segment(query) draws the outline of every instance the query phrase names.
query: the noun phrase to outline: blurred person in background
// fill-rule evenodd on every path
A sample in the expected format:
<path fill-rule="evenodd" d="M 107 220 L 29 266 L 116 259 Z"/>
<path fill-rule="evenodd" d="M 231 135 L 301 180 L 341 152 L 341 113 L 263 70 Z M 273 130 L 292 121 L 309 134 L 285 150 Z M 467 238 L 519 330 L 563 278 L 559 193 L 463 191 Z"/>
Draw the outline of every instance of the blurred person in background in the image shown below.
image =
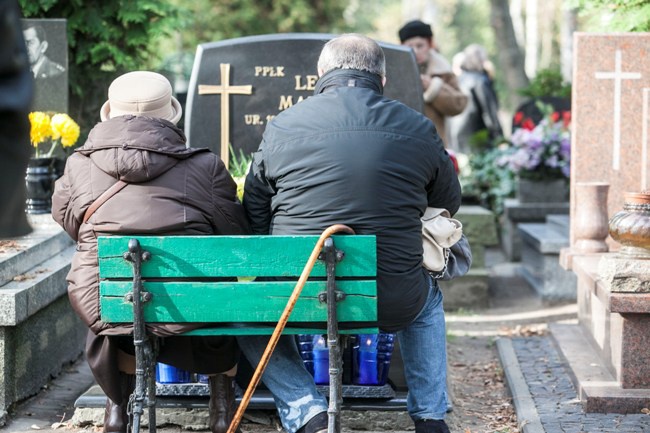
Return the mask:
<path fill-rule="evenodd" d="M 449 119 L 448 128 L 448 147 L 456 152 L 468 154 L 475 150 L 486 150 L 494 146 L 503 135 L 502 129 L 498 117 L 498 100 L 492 84 L 493 67 L 487 56 L 486 50 L 478 44 L 471 44 L 463 50 L 460 65 L 461 73 L 459 77 L 459 86 L 468 98 L 468 105 L 462 113 Z"/>
<path fill-rule="evenodd" d="M 26 193 L 25 188 L 25 177 L 27 165 L 31 154 L 30 137 L 30 125 L 28 117 L 33 94 L 33 80 L 26 48 L 21 29 L 19 5 L 16 0 L 0 0 L 0 62 L 0 170 L 2 177 L 0 184 L 0 238 L 21 236 L 27 234 L 31 231 L 25 212 Z"/>
<path fill-rule="evenodd" d="M 467 97 L 460 89 L 456 75 L 454 74 L 448 61 L 439 53 L 435 44 L 431 26 L 416 19 L 405 24 L 398 32 L 401 43 L 413 49 L 419 69 L 423 91 L 424 107 L 424 114 L 433 122 L 440 137 L 447 144 L 445 122 L 446 118 L 461 113 L 467 105 Z"/>

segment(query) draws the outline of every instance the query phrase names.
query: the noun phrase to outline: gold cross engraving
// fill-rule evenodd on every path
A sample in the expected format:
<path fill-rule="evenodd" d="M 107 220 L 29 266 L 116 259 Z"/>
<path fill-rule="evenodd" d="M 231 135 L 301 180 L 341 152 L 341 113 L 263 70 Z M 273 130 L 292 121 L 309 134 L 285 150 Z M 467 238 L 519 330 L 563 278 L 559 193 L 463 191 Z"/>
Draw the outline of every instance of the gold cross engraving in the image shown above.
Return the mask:
<path fill-rule="evenodd" d="M 221 157 L 227 169 L 229 165 L 229 154 L 228 150 L 229 144 L 229 120 L 230 122 L 229 97 L 230 94 L 237 94 L 248 95 L 252 94 L 252 85 L 230 86 L 230 64 L 221 64 L 220 67 L 222 84 L 218 85 L 198 85 L 198 95 L 215 94 L 221 94 L 221 145 L 220 149 L 221 153 Z"/>

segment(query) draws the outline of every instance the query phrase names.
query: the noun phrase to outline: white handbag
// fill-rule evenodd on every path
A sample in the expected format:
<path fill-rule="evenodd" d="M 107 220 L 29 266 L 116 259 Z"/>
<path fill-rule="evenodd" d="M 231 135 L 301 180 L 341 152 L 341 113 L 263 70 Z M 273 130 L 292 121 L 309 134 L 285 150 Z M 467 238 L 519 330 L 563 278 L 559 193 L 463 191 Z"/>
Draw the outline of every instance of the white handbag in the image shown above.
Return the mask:
<path fill-rule="evenodd" d="M 445 209 L 428 207 L 421 219 L 422 223 L 423 257 L 423 265 L 431 274 L 435 278 L 447 280 L 467 273 L 471 265 L 472 257 L 469 243 L 462 231 L 462 223 L 458 220 L 450 217 L 449 212 Z"/>

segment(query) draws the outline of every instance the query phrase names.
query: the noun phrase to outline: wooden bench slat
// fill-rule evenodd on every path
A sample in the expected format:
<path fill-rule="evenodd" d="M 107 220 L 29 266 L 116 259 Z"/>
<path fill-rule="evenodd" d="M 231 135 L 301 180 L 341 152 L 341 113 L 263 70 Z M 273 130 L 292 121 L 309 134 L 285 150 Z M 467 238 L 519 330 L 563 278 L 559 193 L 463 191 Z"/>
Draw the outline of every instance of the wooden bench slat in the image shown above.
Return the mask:
<path fill-rule="evenodd" d="M 296 284 L 292 281 L 282 282 L 274 281 L 256 282 L 144 282 L 144 289 L 153 294 L 152 300 L 144 304 L 144 317 L 147 322 L 173 322 L 177 323 L 196 322 L 277 322 Z M 339 322 L 376 322 L 376 284 L 374 280 L 366 281 L 344 280 L 337 282 L 337 288 L 347 294 L 344 301 L 338 304 L 337 311 Z M 132 291 L 132 283 L 128 281 L 101 281 L 100 288 L 102 311 L 102 320 L 108 322 L 129 322 L 133 320 L 132 305 L 124 300 L 124 295 Z M 326 290 L 326 281 L 307 281 L 290 317 L 290 322 L 326 322 L 327 318 L 326 304 L 318 302 L 318 294 Z"/>
<path fill-rule="evenodd" d="M 231 327 L 218 327 L 216 328 L 204 328 L 195 330 L 182 334 L 184 336 L 208 336 L 231 335 L 235 336 L 242 335 L 272 335 L 274 327 L 247 327 L 243 328 Z M 311 335 L 318 334 L 327 334 L 326 328 L 321 329 L 290 327 L 285 327 L 282 333 L 284 335 L 290 335 L 307 334 Z M 375 327 L 365 327 L 367 328 L 345 329 L 339 329 L 339 333 L 348 335 L 355 334 L 375 334 L 379 333 L 379 329 Z"/>
<path fill-rule="evenodd" d="M 127 249 L 129 239 L 135 238 L 139 240 L 142 248 L 152 254 L 151 260 L 142 264 L 142 278 L 174 278 L 252 276 L 299 276 L 319 237 L 315 236 L 111 236 L 98 238 L 99 264 L 100 278 L 132 278 L 133 269 L 130 264 L 124 261 L 123 254 Z M 375 236 L 351 236 L 339 235 L 332 237 L 337 249 L 345 251 L 345 257 L 336 267 L 336 277 L 376 277 L 376 245 Z M 326 276 L 325 265 L 319 260 L 311 271 L 311 276 Z"/>

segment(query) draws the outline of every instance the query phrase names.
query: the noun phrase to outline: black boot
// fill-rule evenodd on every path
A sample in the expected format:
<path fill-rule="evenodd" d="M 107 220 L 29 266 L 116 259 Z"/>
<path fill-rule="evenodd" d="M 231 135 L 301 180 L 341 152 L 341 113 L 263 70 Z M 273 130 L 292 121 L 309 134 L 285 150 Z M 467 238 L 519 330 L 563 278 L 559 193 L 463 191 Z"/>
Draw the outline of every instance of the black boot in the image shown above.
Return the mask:
<path fill-rule="evenodd" d="M 223 374 L 217 374 L 209 377 L 210 396 L 209 407 L 209 427 L 212 433 L 226 433 L 234 416 L 236 411 L 235 392 L 235 384 L 234 377 L 230 377 Z M 235 432 L 241 433 L 239 426 Z"/>
<path fill-rule="evenodd" d="M 135 388 L 135 376 L 123 373 L 120 373 L 120 386 L 122 393 L 122 401 L 119 405 L 114 403 L 108 397 L 106 402 L 103 433 L 126 433 L 128 421 L 127 408 L 130 396 Z"/>

